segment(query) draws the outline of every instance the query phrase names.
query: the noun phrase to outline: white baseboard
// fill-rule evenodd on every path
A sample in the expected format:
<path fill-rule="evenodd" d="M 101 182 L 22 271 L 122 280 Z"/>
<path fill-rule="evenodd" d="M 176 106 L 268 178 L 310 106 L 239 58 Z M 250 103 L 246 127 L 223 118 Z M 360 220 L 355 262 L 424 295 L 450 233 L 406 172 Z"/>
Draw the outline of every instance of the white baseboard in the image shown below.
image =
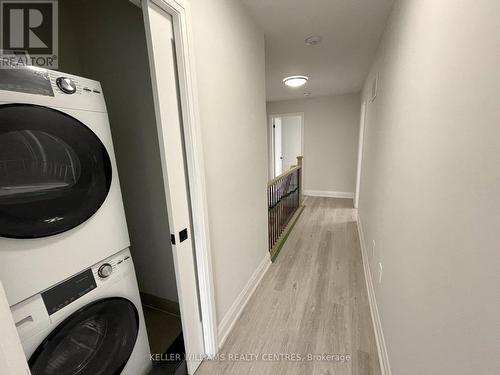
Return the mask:
<path fill-rule="evenodd" d="M 219 350 L 221 348 L 249 300 L 253 294 L 271 264 L 271 261 L 268 252 L 252 275 L 247 283 L 219 324 L 218 329 Z"/>
<path fill-rule="evenodd" d="M 341 198 L 350 199 L 354 199 L 354 192 L 341 192 L 331 191 L 311 190 L 304 190 L 304 195 L 311 196 L 324 197 Z"/>
<path fill-rule="evenodd" d="M 391 369 L 386 346 L 378 308 L 372 280 L 370 266 L 364 234 L 360 218 L 358 212 L 357 217 L 357 225 L 360 241 L 363 265 L 366 284 L 372 320 L 374 328 L 374 331 L 377 347 L 381 369 L 381 375 L 391 375 Z"/>

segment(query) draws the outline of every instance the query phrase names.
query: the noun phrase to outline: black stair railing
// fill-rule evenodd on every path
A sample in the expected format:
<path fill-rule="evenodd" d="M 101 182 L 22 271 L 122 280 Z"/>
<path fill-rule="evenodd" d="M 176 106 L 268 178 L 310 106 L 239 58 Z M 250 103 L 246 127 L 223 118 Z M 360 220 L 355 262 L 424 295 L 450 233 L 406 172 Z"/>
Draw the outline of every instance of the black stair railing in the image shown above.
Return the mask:
<path fill-rule="evenodd" d="M 269 250 L 273 256 L 282 238 L 286 234 L 286 229 L 290 222 L 302 203 L 302 155 L 297 158 L 297 165 L 292 167 L 291 169 L 271 180 L 268 184 L 268 222 Z"/>

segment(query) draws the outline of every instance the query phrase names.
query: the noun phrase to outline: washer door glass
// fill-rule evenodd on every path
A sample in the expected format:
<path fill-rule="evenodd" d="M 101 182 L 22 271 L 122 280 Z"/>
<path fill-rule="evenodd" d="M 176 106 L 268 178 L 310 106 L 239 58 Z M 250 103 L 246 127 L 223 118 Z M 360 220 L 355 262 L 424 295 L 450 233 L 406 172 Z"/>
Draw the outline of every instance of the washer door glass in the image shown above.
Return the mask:
<path fill-rule="evenodd" d="M 90 304 L 74 313 L 61 323 L 41 344 L 31 357 L 29 363 L 32 375 L 112 375 L 121 373 L 132 353 L 138 334 L 139 323 L 137 310 L 131 302 L 123 298 L 108 298 Z"/>
<path fill-rule="evenodd" d="M 16 238 L 35 238 L 57 234 L 75 227 L 90 218 L 99 208 L 105 200 L 111 185 L 111 165 L 109 156 L 104 146 L 97 136 L 86 126 L 75 118 L 56 110 L 45 107 L 25 104 L 0 105 L 0 236 Z"/>

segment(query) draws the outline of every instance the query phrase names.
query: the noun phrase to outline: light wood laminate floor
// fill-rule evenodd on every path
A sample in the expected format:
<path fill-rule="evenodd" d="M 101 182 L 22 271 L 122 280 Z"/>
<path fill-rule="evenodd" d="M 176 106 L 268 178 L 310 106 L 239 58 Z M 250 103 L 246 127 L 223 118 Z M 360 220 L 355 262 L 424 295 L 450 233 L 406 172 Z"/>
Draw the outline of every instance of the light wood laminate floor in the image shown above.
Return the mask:
<path fill-rule="evenodd" d="M 195 375 L 242 375 L 246 374 L 267 375 L 321 375 L 380 375 L 379 363 L 368 302 L 355 217 L 355 212 L 352 208 L 352 200 L 328 198 L 307 197 L 305 201 L 306 207 L 276 261 L 268 271 L 237 322 L 220 352 L 226 360 L 203 362 Z M 308 361 L 308 354 L 348 354 L 352 358 L 348 361 L 322 360 Z M 229 360 L 229 355 L 253 354 L 258 356 L 258 360 L 242 361 Z M 267 361 L 270 354 L 297 356 L 287 361 Z"/>

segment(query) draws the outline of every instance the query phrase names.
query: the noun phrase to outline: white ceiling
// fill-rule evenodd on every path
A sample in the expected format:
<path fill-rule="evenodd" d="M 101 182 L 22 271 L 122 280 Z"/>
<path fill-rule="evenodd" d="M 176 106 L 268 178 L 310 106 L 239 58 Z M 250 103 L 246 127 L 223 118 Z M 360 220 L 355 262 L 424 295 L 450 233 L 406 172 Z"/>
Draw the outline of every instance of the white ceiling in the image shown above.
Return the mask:
<path fill-rule="evenodd" d="M 394 0 L 241 0 L 249 9 L 264 30 L 266 41 L 266 84 L 268 101 L 303 98 L 305 92 L 309 92 L 314 96 L 348 93 L 359 91 L 367 74 Z M 307 75 L 311 80 L 303 87 L 296 89 L 285 87 L 282 82 L 283 78 L 292 75 Z M 320 35 L 324 38 L 320 45 L 310 47 L 303 42 L 310 35 Z"/>

